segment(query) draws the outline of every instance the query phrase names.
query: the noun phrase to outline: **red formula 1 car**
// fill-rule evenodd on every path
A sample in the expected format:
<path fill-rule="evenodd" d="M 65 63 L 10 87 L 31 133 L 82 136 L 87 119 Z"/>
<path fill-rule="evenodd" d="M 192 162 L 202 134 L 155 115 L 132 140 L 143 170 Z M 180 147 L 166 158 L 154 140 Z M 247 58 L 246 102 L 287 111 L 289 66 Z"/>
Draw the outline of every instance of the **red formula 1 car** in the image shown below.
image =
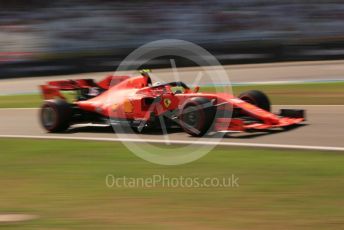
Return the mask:
<path fill-rule="evenodd" d="M 128 126 L 138 132 L 150 128 L 167 128 L 175 126 L 181 127 L 184 131 L 193 136 L 202 136 L 210 132 L 266 131 L 276 128 L 286 128 L 300 123 L 305 120 L 303 110 L 282 109 L 279 115 L 270 112 L 270 102 L 266 95 L 259 91 L 248 91 L 243 93 L 238 97 L 224 93 L 198 93 L 199 87 L 191 89 L 182 82 L 173 82 L 155 85 L 152 82 L 148 72 L 142 72 L 140 76 L 135 77 L 123 76 L 110 76 L 97 83 L 90 79 L 52 81 L 40 87 L 45 101 L 41 109 L 41 123 L 48 132 L 61 132 L 67 130 L 72 124 L 89 123 Z M 77 96 L 74 102 L 68 103 L 61 91 L 75 91 Z"/>

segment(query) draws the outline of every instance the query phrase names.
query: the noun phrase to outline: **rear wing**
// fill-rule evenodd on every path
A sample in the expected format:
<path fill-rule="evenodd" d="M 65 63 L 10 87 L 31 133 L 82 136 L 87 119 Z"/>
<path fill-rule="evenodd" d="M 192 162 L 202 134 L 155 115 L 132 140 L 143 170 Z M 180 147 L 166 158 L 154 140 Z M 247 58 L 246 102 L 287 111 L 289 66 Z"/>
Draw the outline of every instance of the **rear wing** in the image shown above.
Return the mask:
<path fill-rule="evenodd" d="M 60 91 L 87 91 L 92 88 L 95 88 L 100 91 L 103 92 L 110 88 L 110 87 L 119 83 L 129 78 L 129 76 L 116 76 L 110 75 L 105 78 L 97 83 L 92 79 L 86 79 L 68 80 L 50 81 L 44 85 L 40 85 L 41 92 L 44 99 L 46 100 L 58 98 L 66 101 L 66 97 Z"/>

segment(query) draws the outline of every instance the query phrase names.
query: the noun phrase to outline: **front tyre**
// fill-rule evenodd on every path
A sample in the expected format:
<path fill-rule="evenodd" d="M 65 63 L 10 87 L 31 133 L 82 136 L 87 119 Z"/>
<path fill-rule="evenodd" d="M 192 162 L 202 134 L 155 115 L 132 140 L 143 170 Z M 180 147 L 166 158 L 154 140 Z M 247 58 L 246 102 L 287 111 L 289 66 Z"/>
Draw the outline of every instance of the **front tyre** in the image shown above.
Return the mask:
<path fill-rule="evenodd" d="M 215 108 L 210 100 L 206 98 L 196 97 L 187 101 L 184 105 L 181 110 L 180 117 L 180 124 L 184 131 L 190 135 L 199 137 L 204 135 L 209 132 L 214 120 L 216 112 L 216 108 Z"/>
<path fill-rule="evenodd" d="M 72 109 L 70 105 L 71 104 L 69 104 L 63 100 L 48 100 L 42 105 L 40 113 L 40 120 L 43 127 L 49 132 L 62 132 L 68 129 L 70 125 L 72 116 Z"/>
<path fill-rule="evenodd" d="M 270 112 L 271 110 L 271 105 L 267 95 L 260 91 L 256 90 L 251 90 L 244 92 L 239 95 L 239 98 L 244 101 L 248 103 L 252 104 L 260 108 Z"/>

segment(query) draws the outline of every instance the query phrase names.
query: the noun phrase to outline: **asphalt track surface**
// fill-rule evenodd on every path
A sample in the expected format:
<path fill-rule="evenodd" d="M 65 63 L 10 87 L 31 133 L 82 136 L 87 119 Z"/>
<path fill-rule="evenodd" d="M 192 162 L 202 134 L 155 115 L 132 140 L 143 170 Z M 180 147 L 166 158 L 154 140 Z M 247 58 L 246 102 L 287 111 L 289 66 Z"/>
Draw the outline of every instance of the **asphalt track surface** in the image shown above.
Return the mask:
<path fill-rule="evenodd" d="M 292 62 L 268 64 L 257 64 L 233 65 L 223 66 L 227 74 L 229 81 L 226 83 L 239 84 L 277 82 L 287 82 L 330 81 L 337 80 L 344 81 L 344 61 L 314 61 L 310 62 Z M 11 79 L 4 79 L 0 80 L 0 95 L 38 92 L 38 86 L 49 80 L 59 80 L 85 78 L 91 78 L 99 80 L 114 72 L 101 72 L 99 73 L 91 73 L 68 75 L 59 76 L 39 77 Z M 178 68 L 177 73 L 170 68 L 153 70 L 153 81 L 171 82 L 179 79 L 190 85 L 207 85 L 221 83 L 206 74 L 217 70 L 219 67 L 206 67 L 209 71 L 201 73 L 202 67 L 191 67 L 189 68 Z M 134 71 L 129 72 L 118 72 L 117 74 L 123 75 L 128 74 L 138 74 Z"/>
<path fill-rule="evenodd" d="M 280 108 L 303 108 L 307 110 L 307 120 L 304 125 L 299 126 L 287 131 L 280 131 L 252 133 L 235 133 L 228 135 L 220 141 L 222 145 L 269 147 L 305 149 L 312 149 L 335 150 L 344 151 L 344 140 L 343 136 L 344 124 L 342 120 L 344 116 L 344 106 L 274 106 L 273 109 L 276 113 Z M 114 141 L 118 141 L 118 137 L 111 127 L 92 127 L 82 126 L 72 127 L 67 133 L 55 134 L 46 133 L 40 125 L 38 117 L 39 109 L 0 109 L 0 137 L 12 137 L 66 139 L 99 140 Z M 164 143 L 167 137 L 160 132 L 151 132 L 143 134 L 131 134 L 125 133 L 126 141 L 151 142 Z M 168 134 L 168 140 L 172 143 L 179 143 L 183 144 L 194 143 L 196 139 L 183 132 L 177 131 Z M 200 144 L 216 141 L 217 136 L 210 136 L 196 141 Z M 124 136 L 120 135 L 121 139 Z"/>

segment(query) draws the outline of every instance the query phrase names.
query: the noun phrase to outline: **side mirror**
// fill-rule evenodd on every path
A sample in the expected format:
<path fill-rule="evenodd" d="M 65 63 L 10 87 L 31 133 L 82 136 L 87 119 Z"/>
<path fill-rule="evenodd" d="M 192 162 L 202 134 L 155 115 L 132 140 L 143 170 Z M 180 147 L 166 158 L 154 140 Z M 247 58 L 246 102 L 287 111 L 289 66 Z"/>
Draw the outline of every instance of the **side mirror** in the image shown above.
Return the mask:
<path fill-rule="evenodd" d="M 196 86 L 193 91 L 195 93 L 197 93 L 199 91 L 200 87 L 198 86 Z"/>

